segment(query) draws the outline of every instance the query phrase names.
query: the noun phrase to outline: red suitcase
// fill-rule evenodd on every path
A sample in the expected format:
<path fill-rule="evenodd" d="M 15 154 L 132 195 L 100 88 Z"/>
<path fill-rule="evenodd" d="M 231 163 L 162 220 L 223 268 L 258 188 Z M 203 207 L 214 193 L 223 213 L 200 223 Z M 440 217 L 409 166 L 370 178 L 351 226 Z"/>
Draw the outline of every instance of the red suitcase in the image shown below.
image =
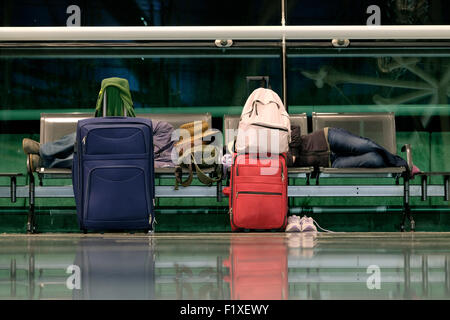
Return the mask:
<path fill-rule="evenodd" d="M 224 188 L 223 192 L 229 196 L 229 210 L 231 227 L 232 231 L 243 229 L 263 230 L 276 229 L 282 229 L 286 228 L 288 207 L 287 192 L 288 181 L 286 157 L 284 154 L 262 158 L 256 154 L 240 154 L 233 157 L 233 164 L 231 168 L 230 183 L 229 187 Z"/>
<path fill-rule="evenodd" d="M 230 291 L 230 299 L 235 300 L 284 300 L 288 299 L 289 288 L 288 283 L 288 269 L 287 248 L 283 238 L 270 238 L 264 239 L 249 237 L 251 238 L 243 238 L 231 239 L 230 252 L 229 258 L 223 261 L 224 267 L 229 268 L 229 275 L 223 279 L 229 283 Z"/>

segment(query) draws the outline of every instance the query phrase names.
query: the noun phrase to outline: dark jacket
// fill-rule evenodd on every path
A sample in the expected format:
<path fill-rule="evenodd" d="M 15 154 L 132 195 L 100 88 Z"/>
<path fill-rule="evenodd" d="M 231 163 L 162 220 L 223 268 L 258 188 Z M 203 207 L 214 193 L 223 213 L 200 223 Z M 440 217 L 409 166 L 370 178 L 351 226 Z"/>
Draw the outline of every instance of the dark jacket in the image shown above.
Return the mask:
<path fill-rule="evenodd" d="M 330 150 L 325 135 L 324 129 L 322 129 L 306 135 L 301 135 L 299 126 L 291 126 L 291 142 L 289 145 L 289 151 L 290 155 L 295 156 L 295 162 L 288 161 L 288 166 L 303 167 L 313 166 L 316 167 L 329 167 L 329 160 Z"/>

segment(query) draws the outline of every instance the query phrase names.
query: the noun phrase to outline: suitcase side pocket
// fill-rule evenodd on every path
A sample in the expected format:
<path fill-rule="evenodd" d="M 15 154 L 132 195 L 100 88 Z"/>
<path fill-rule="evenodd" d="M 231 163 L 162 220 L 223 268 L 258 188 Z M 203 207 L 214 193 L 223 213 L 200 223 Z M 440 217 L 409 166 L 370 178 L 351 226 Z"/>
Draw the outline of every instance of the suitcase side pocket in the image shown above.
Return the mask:
<path fill-rule="evenodd" d="M 123 166 L 115 165 L 113 166 L 95 167 L 89 171 L 87 178 L 86 196 L 84 215 L 85 220 L 94 221 L 133 221 L 148 220 L 151 213 L 151 203 L 149 188 L 146 175 L 144 169 L 136 166 Z M 142 190 L 146 190 L 146 196 L 142 198 Z"/>
<path fill-rule="evenodd" d="M 233 222 L 235 226 L 248 229 L 275 229 L 280 228 L 284 225 L 286 204 L 284 202 L 283 194 L 280 187 L 280 191 L 237 191 L 234 197 L 234 201 Z"/>

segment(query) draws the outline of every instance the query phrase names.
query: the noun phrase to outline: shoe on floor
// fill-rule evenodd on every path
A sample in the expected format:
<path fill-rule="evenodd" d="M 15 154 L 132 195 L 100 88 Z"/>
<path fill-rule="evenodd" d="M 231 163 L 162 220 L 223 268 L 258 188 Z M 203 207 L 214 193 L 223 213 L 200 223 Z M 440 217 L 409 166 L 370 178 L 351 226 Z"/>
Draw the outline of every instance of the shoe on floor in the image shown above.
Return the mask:
<path fill-rule="evenodd" d="M 313 231 L 317 231 L 317 229 L 315 225 L 314 226 L 314 221 L 311 217 L 303 216 L 300 220 L 300 232 L 306 232 Z"/>
<path fill-rule="evenodd" d="M 22 142 L 23 149 L 26 155 L 27 154 L 39 154 L 40 144 L 38 142 L 28 138 L 24 138 Z"/>
<path fill-rule="evenodd" d="M 293 215 L 288 217 L 288 223 L 286 227 L 286 232 L 300 232 L 301 230 L 300 219 L 301 218 L 295 215 Z"/>

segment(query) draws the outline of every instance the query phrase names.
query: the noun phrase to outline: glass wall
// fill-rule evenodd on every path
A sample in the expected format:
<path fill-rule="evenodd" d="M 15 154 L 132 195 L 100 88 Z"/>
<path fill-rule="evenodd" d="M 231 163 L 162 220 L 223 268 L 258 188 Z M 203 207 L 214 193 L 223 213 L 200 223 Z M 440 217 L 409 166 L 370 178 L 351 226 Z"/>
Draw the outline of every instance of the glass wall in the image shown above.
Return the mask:
<path fill-rule="evenodd" d="M 263 0 L 258 1 L 254 0 L 241 1 L 237 0 L 221 1 L 185 0 L 144 0 L 124 1 L 113 3 L 106 1 L 55 0 L 51 1 L 3 0 L 0 5 L 3 12 L 0 16 L 0 25 L 7 26 L 64 26 L 68 23 L 74 22 L 70 17 L 76 14 L 74 6 L 78 6 L 81 18 L 80 25 L 87 26 L 183 26 L 236 25 L 280 25 L 281 6 L 279 1 Z"/>
<path fill-rule="evenodd" d="M 3 0 L 0 4 L 0 26 L 63 26 L 77 22 L 74 15 L 79 14 L 79 24 L 83 26 L 200 26 L 267 25 L 281 25 L 281 0 L 248 0 L 244 1 L 234 0 L 223 1 L 183 0 L 143 0 L 123 1 L 112 4 L 107 1 L 59 0 L 46 1 L 13 0 Z M 301 0 L 286 0 L 286 25 L 361 25 L 366 24 L 368 18 L 378 10 L 380 14 L 380 23 L 384 25 L 421 24 L 449 24 L 450 20 L 448 13 L 450 9 L 450 2 L 443 0 L 320 0 L 315 1 Z"/>

